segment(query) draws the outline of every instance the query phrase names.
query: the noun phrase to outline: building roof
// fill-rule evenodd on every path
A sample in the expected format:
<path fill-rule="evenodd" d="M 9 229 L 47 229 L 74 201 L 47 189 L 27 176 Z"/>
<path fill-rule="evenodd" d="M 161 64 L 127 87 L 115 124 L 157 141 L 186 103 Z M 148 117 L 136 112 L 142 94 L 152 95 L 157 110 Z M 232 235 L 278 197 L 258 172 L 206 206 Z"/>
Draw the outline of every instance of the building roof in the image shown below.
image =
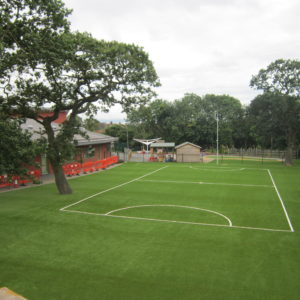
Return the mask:
<path fill-rule="evenodd" d="M 175 143 L 171 142 L 167 142 L 169 143 L 153 143 L 149 146 L 152 148 L 171 148 L 175 147 Z"/>
<path fill-rule="evenodd" d="M 201 149 L 201 147 L 195 144 L 189 142 L 185 142 L 181 144 L 176 146 L 175 149 L 181 148 L 182 147 L 186 145 L 190 145 L 198 148 Z"/>
<path fill-rule="evenodd" d="M 77 143 L 78 146 L 89 145 L 101 144 L 110 143 L 117 141 L 118 141 L 118 138 L 90 131 L 83 128 L 81 128 L 82 131 L 86 133 L 89 138 L 83 137 L 79 134 L 75 134 L 74 139 Z M 41 136 L 45 136 L 43 126 L 34 120 L 30 119 L 26 119 L 25 123 L 20 126 L 24 130 L 28 130 L 32 135 L 32 139 L 35 140 L 39 139 Z M 60 125 L 58 124 L 52 123 L 52 127 L 57 130 L 59 130 Z"/>
<path fill-rule="evenodd" d="M 106 143 L 110 143 L 118 141 L 118 138 L 114 137 L 95 132 L 87 131 L 89 130 L 84 129 L 86 133 L 89 137 L 89 139 L 88 139 L 77 134 L 74 136 L 74 140 L 76 140 L 79 146 L 86 145 L 102 144 Z"/>

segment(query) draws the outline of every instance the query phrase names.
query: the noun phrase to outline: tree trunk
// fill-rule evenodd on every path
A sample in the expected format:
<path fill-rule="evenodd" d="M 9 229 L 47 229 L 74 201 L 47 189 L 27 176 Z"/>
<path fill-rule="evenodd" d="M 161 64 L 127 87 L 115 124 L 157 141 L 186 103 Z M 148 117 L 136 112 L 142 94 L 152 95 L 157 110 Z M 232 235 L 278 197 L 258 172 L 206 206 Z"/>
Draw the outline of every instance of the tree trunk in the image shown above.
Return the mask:
<path fill-rule="evenodd" d="M 51 119 L 45 119 L 43 123 L 43 125 L 46 130 L 46 131 L 48 138 L 48 154 L 47 152 L 48 157 L 53 169 L 55 178 L 55 182 L 58 190 L 60 194 L 72 194 L 72 189 L 71 189 L 63 171 L 61 163 L 63 161 L 60 152 L 60 141 L 56 142 L 54 131 L 51 125 Z"/>
<path fill-rule="evenodd" d="M 66 178 L 62 168 L 61 165 L 57 164 L 57 163 L 50 160 L 51 164 L 53 168 L 55 178 L 55 182 L 58 190 L 60 194 L 72 194 L 72 190 Z"/>

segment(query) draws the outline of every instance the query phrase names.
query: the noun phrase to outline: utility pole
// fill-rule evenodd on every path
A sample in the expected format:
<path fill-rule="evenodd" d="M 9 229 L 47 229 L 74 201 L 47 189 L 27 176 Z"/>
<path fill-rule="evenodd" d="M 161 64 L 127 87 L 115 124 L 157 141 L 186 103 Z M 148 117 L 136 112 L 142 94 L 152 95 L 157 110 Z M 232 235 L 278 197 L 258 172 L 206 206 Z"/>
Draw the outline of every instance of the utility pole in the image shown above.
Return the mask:
<path fill-rule="evenodd" d="M 129 149 L 129 144 L 128 131 L 128 126 L 126 122 L 126 129 L 127 143 L 127 149 Z"/>
<path fill-rule="evenodd" d="M 219 122 L 218 111 L 216 111 L 215 115 L 216 115 L 217 131 L 216 143 L 217 145 L 217 166 L 219 163 Z"/>

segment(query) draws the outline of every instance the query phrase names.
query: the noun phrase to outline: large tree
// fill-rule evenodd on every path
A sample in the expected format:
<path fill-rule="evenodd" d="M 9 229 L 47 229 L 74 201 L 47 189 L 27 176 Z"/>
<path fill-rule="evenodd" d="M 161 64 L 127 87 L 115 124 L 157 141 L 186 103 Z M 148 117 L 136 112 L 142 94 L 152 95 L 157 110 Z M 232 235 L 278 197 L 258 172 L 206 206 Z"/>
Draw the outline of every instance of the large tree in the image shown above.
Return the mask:
<path fill-rule="evenodd" d="M 262 90 L 265 92 L 270 92 L 283 94 L 291 96 L 300 97 L 300 61 L 296 60 L 290 60 L 278 59 L 270 64 L 266 69 L 261 69 L 257 75 L 253 76 L 250 82 L 250 86 L 257 89 Z"/>
<path fill-rule="evenodd" d="M 110 126 L 106 127 L 105 132 L 105 134 L 118 138 L 118 142 L 115 146 L 115 150 L 118 151 L 124 151 L 124 148 L 129 148 L 133 146 L 134 142 L 133 140 L 134 136 L 134 130 L 133 126 L 126 124 L 111 124 Z"/>
<path fill-rule="evenodd" d="M 173 111 L 171 103 L 160 99 L 156 99 L 150 103 L 142 106 L 136 109 L 131 111 L 127 116 L 128 120 L 132 126 L 136 128 L 136 134 L 135 138 L 155 138 L 160 137 L 168 140 L 173 137 L 171 137 L 170 128 L 173 117 Z"/>
<path fill-rule="evenodd" d="M 300 126 L 299 113 L 300 115 L 300 103 L 293 97 L 281 94 L 265 93 L 264 94 L 257 96 L 251 103 L 248 110 L 249 113 L 248 118 L 251 128 L 251 134 L 256 141 L 258 145 L 266 148 L 277 149 L 283 149 L 287 148 L 288 150 L 286 154 L 286 164 L 289 165 L 292 163 L 293 150 L 298 138 Z"/>
<path fill-rule="evenodd" d="M 100 129 L 101 124 L 100 121 L 91 116 L 90 118 L 86 118 L 82 123 L 83 123 L 83 127 L 86 129 L 90 131 L 95 131 L 100 130 Z"/>
<path fill-rule="evenodd" d="M 2 47 L 1 52 L 8 55 L 4 62 L 7 66 L 2 75 L 0 84 L 2 108 L 6 109 L 9 113 L 33 119 L 42 125 L 48 138 L 48 147 L 47 154 L 53 168 L 57 187 L 61 194 L 71 193 L 72 191 L 63 173 L 62 166 L 65 160 L 72 156 L 74 134 L 80 132 L 77 115 L 82 113 L 93 114 L 99 109 L 108 110 L 113 104 L 120 103 L 125 111 L 129 111 L 132 106 L 147 102 L 154 95 L 153 87 L 159 85 L 158 78 L 152 63 L 143 49 L 137 46 L 122 43 L 97 40 L 85 33 L 69 33 L 67 26 L 67 21 L 61 22 L 62 26 L 53 26 L 47 25 L 55 23 L 56 19 L 49 18 L 40 31 L 39 29 L 40 19 L 35 25 L 35 19 L 30 18 L 33 23 L 29 24 L 20 36 L 19 40 L 23 40 L 22 35 L 26 35 L 26 43 L 13 42 L 14 51 L 10 45 Z M 18 1 L 9 1 L 15 5 L 15 9 L 8 11 L 11 15 L 5 19 L 9 25 L 22 13 L 26 19 L 31 12 L 31 2 L 38 3 L 35 8 L 35 13 L 41 10 L 45 16 L 51 16 L 48 10 L 47 1 L 24 1 L 23 11 L 18 10 Z M 55 132 L 51 124 L 58 116 L 61 110 L 69 110 L 69 119 L 63 123 L 59 130 Z M 39 114 L 45 107 L 49 108 L 54 114 L 44 117 Z M 67 15 L 67 11 L 60 5 L 62 20 Z M 44 31 L 45 26 L 54 27 L 55 30 Z M 53 4 L 61 5 L 60 1 L 53 0 L 48 3 Z M 37 53 L 36 47 L 40 47 Z M 20 57 L 24 58 L 20 63 Z"/>
<path fill-rule="evenodd" d="M 292 154 L 295 147 L 296 139 L 299 129 L 299 112 L 300 90 L 300 61 L 296 60 L 287 60 L 279 59 L 272 63 L 265 69 L 261 69 L 258 74 L 252 77 L 250 84 L 250 86 L 263 91 L 269 95 L 265 97 L 270 97 L 274 99 L 282 98 L 282 103 L 277 105 L 282 108 L 282 115 L 286 116 L 285 125 L 285 138 L 287 146 L 286 165 L 292 165 Z M 265 122 L 264 126 L 269 127 L 270 123 Z"/>

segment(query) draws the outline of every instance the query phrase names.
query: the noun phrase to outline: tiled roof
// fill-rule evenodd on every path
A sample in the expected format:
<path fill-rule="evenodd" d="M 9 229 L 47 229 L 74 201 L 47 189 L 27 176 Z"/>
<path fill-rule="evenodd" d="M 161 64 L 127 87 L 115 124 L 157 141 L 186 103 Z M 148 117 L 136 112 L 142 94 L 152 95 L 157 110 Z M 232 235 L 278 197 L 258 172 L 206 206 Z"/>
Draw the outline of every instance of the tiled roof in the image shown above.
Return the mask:
<path fill-rule="evenodd" d="M 77 141 L 78 146 L 87 145 L 101 144 L 114 142 L 119 140 L 118 139 L 118 138 L 113 137 L 99 133 L 89 131 L 83 128 L 80 128 L 88 135 L 89 139 L 85 138 L 78 134 L 75 135 L 73 139 Z M 41 132 L 45 132 L 43 126 L 34 120 L 30 119 L 26 119 L 26 122 L 23 124 L 21 126 L 23 130 L 28 130 L 31 134 L 32 132 L 32 140 L 36 140 L 41 137 Z M 52 126 L 53 126 L 54 130 L 59 129 L 59 125 L 54 123 Z M 45 135 L 46 134 L 42 134 L 44 137 Z"/>
<path fill-rule="evenodd" d="M 176 146 L 175 149 L 177 149 L 181 147 L 186 145 L 190 145 L 201 149 L 201 147 L 195 144 L 189 142 L 185 142 L 181 144 Z"/>

